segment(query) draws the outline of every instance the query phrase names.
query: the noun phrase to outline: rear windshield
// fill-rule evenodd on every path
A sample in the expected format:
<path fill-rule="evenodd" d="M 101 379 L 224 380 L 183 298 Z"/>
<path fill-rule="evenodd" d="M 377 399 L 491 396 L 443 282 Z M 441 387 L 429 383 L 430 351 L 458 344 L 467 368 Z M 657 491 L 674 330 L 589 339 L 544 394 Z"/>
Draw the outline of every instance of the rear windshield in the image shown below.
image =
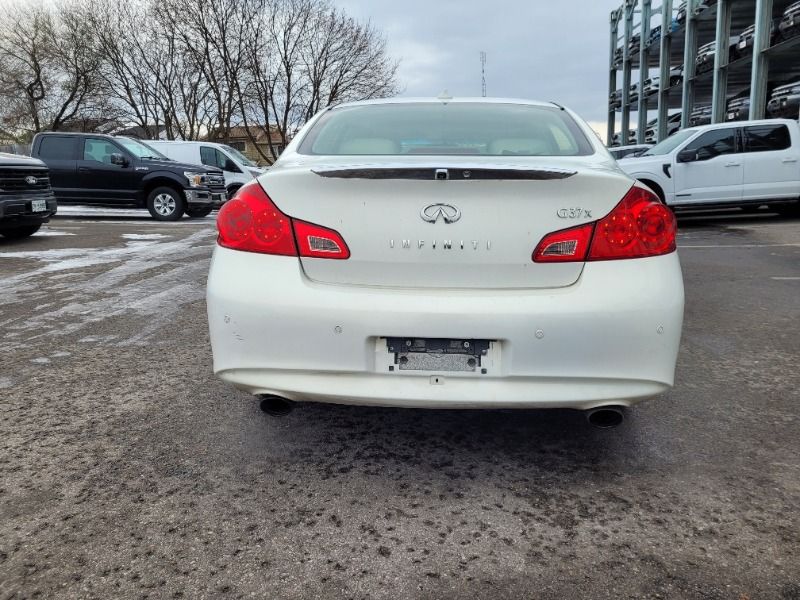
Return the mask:
<path fill-rule="evenodd" d="M 429 103 L 379 104 L 344 107 L 328 111 L 316 122 L 299 146 L 298 153 L 316 155 L 473 155 L 496 156 L 573 156 L 594 154 L 594 149 L 575 121 L 564 111 L 556 107 L 476 102 L 472 103 Z"/>

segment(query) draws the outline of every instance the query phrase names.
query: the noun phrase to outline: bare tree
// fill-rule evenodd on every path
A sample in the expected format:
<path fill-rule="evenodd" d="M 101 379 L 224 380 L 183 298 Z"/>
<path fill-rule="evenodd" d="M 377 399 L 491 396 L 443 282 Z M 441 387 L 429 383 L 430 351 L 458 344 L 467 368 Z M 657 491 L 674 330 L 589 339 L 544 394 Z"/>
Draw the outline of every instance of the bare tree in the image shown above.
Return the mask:
<path fill-rule="evenodd" d="M 9 128 L 24 136 L 43 130 L 59 130 L 78 118 L 89 118 L 81 111 L 90 110 L 90 100 L 96 92 L 97 72 L 100 60 L 88 42 L 91 36 L 85 23 L 75 17 L 75 4 L 63 4 L 56 10 L 43 5 L 27 5 L 17 4 L 8 7 L 5 18 L 0 23 L 0 96 L 3 100 L 3 120 Z"/>
<path fill-rule="evenodd" d="M 270 163 L 306 119 L 325 107 L 336 102 L 390 95 L 396 92 L 396 64 L 388 55 L 383 37 L 368 23 L 361 25 L 327 0 L 130 0 L 64 0 L 56 5 L 13 5 L 0 23 L 0 127 L 26 136 L 45 129 L 80 128 L 87 130 L 109 128 L 114 123 L 140 126 L 147 136 L 164 130 L 167 138 L 195 139 L 204 136 L 228 142 L 233 125 L 242 125 L 263 159 Z"/>
<path fill-rule="evenodd" d="M 332 6 L 327 0 L 278 0 L 266 3 L 259 12 L 259 25 L 251 34 L 247 47 L 246 76 L 237 88 L 241 117 L 251 141 L 255 143 L 255 133 L 262 133 L 267 140 L 268 153 L 256 145 L 262 158 L 270 163 L 278 153 L 276 145 L 285 146 L 300 126 L 318 111 L 334 103 L 392 95 L 396 92 L 396 77 L 397 63 L 388 56 L 384 39 L 368 24 L 360 24 Z"/>

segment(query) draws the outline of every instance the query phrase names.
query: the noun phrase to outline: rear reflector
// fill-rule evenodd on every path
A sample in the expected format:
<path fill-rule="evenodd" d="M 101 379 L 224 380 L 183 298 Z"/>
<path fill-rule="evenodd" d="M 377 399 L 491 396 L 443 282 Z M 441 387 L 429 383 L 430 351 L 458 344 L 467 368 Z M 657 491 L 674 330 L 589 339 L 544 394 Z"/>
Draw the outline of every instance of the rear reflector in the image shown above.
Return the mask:
<path fill-rule="evenodd" d="M 537 246 L 532 256 L 533 262 L 565 262 L 607 260 L 639 258 L 666 254 L 676 250 L 676 222 L 673 213 L 650 191 L 635 185 L 608 215 L 598 221 L 559 231 L 546 235 Z"/>
<path fill-rule="evenodd" d="M 342 236 L 336 231 L 315 224 L 293 219 L 281 212 L 274 204 L 258 182 L 254 180 L 241 187 L 234 198 L 225 203 L 219 211 L 217 219 L 218 243 L 223 247 L 243 251 L 277 255 L 340 259 L 349 259 L 350 252 Z"/>

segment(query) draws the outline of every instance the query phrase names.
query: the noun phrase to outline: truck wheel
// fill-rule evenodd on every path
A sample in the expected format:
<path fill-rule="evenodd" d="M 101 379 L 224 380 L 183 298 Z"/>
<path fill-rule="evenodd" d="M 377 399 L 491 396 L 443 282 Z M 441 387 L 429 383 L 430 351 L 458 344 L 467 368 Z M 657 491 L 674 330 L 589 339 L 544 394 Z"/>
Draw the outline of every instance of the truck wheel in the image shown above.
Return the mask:
<path fill-rule="evenodd" d="M 213 208 L 212 206 L 191 207 L 191 206 L 186 208 L 186 214 L 191 218 L 200 218 L 204 217 L 208 215 L 212 212 Z"/>
<path fill-rule="evenodd" d="M 162 221 L 175 221 L 181 218 L 185 209 L 185 202 L 181 193 L 170 187 L 158 187 L 151 191 L 147 200 L 147 207 L 152 217 L 157 220 Z"/>
<path fill-rule="evenodd" d="M 0 234 L 9 239 L 20 239 L 31 236 L 39 230 L 41 226 L 41 223 L 37 224 L 17 227 L 16 228 L 1 230 Z"/>

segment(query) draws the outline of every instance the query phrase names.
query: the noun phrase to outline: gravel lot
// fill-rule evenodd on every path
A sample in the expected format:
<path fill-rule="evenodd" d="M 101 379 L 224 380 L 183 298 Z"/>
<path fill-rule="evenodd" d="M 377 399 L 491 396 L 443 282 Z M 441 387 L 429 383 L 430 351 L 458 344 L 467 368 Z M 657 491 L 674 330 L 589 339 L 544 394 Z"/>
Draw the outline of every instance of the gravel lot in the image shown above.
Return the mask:
<path fill-rule="evenodd" d="M 686 321 L 675 390 L 634 409 L 623 426 L 613 431 L 593 430 L 573 411 L 426 411 L 304 405 L 280 421 L 263 415 L 253 399 L 213 377 L 203 295 L 214 238 L 213 218 L 161 225 L 132 210 L 113 218 L 100 211 L 70 210 L 28 241 L 0 243 L 0 598 L 651 598 L 800 599 L 800 391 L 800 220 L 765 214 L 682 218 L 680 240 L 687 295 Z"/>

